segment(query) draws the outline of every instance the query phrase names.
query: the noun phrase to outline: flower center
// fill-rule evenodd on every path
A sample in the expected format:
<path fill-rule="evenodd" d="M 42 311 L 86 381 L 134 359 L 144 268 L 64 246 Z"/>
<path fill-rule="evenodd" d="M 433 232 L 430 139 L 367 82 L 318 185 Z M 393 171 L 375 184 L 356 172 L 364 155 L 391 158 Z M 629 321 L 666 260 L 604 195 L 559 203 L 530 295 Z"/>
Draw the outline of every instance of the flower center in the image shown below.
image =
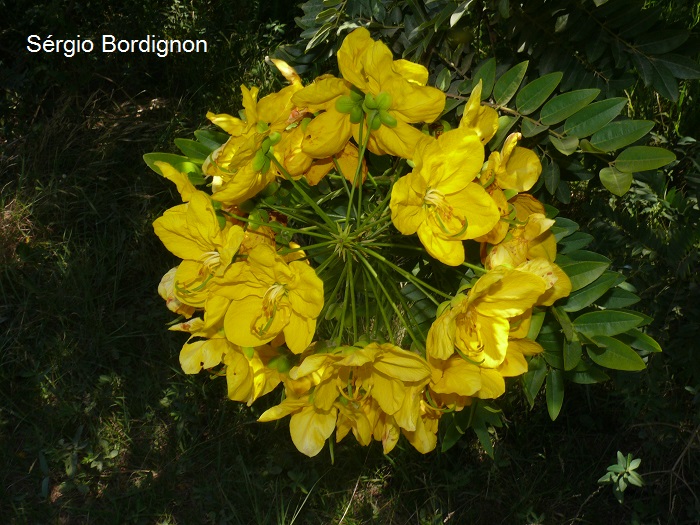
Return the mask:
<path fill-rule="evenodd" d="M 425 205 L 437 207 L 438 209 L 443 208 L 446 204 L 444 194 L 438 190 L 433 188 L 429 188 L 426 193 L 424 197 L 424 203 Z"/>
<path fill-rule="evenodd" d="M 220 254 L 216 251 L 208 251 L 203 254 L 199 259 L 202 264 L 210 271 L 214 271 L 221 263 L 221 258 Z"/>
<path fill-rule="evenodd" d="M 276 309 L 277 303 L 280 297 L 286 294 L 285 284 L 276 283 L 269 287 L 264 295 L 263 300 L 263 310 L 267 317 L 272 317 L 274 314 Z"/>

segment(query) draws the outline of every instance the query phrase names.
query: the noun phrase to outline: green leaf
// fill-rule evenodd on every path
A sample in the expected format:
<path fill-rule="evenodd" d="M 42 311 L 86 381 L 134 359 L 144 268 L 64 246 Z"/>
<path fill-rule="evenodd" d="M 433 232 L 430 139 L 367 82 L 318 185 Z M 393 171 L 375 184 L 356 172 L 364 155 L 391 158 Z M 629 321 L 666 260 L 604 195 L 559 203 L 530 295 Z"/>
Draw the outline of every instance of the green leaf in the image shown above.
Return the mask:
<path fill-rule="evenodd" d="M 526 138 L 534 136 L 540 133 L 549 129 L 549 126 L 541 125 L 533 121 L 529 120 L 523 120 L 521 127 L 521 131 L 522 135 Z"/>
<path fill-rule="evenodd" d="M 579 316 L 572 322 L 575 330 L 593 339 L 598 336 L 610 336 L 622 333 L 638 326 L 642 323 L 643 319 L 636 315 L 622 311 L 610 310 L 605 310 L 586 313 Z"/>
<path fill-rule="evenodd" d="M 547 99 L 553 92 L 559 84 L 563 76 L 562 72 L 555 72 L 543 76 L 525 85 L 518 93 L 516 97 L 516 108 L 522 115 L 527 115 L 537 110 Z"/>
<path fill-rule="evenodd" d="M 572 324 L 568 316 L 564 310 L 559 307 L 552 307 L 551 311 L 554 316 L 561 327 L 567 341 L 571 341 L 574 337 L 574 329 Z"/>
<path fill-rule="evenodd" d="M 640 52 L 646 54 L 652 54 L 657 55 L 667 53 L 681 46 L 688 38 L 690 34 L 686 31 L 674 29 L 674 30 L 655 31 L 644 35 L 635 41 L 635 48 Z"/>
<path fill-rule="evenodd" d="M 307 52 L 327 38 L 334 26 L 333 22 L 328 22 L 321 26 L 319 29 L 309 41 L 306 46 L 305 51 Z"/>
<path fill-rule="evenodd" d="M 146 163 L 153 171 L 162 176 L 163 175 L 159 168 L 155 164 L 155 162 L 165 162 L 169 164 L 179 171 L 187 173 L 201 173 L 201 171 L 197 165 L 190 161 L 188 157 L 167 153 L 149 153 L 142 156 Z"/>
<path fill-rule="evenodd" d="M 493 91 L 494 98 L 497 103 L 501 105 L 504 105 L 510 101 L 517 91 L 525 75 L 529 63 L 527 60 L 516 65 L 504 73 L 495 84 Z"/>
<path fill-rule="evenodd" d="M 633 178 L 632 173 L 624 173 L 619 171 L 613 167 L 607 167 L 600 170 L 599 176 L 603 186 L 616 196 L 622 196 L 630 189 Z"/>
<path fill-rule="evenodd" d="M 653 80 L 652 81 L 654 89 L 665 98 L 673 101 L 677 101 L 679 96 L 679 91 L 678 82 L 668 68 L 662 63 L 658 61 L 652 61 L 652 66 L 654 70 Z"/>
<path fill-rule="evenodd" d="M 692 59 L 682 55 L 668 53 L 657 57 L 653 57 L 652 60 L 662 63 L 677 79 L 700 79 L 700 65 Z"/>
<path fill-rule="evenodd" d="M 564 395 L 564 373 L 560 370 L 552 368 L 548 372 L 546 380 L 546 397 L 548 412 L 552 421 L 556 420 L 560 412 L 563 403 Z"/>
<path fill-rule="evenodd" d="M 582 352 L 582 346 L 580 341 L 567 341 L 564 345 L 563 353 L 564 367 L 565 371 L 570 371 L 576 368 L 581 360 Z"/>
<path fill-rule="evenodd" d="M 552 161 L 553 162 L 548 163 L 543 173 L 544 183 L 546 188 L 549 193 L 553 195 L 555 193 L 560 181 L 560 168 L 556 162 Z"/>
<path fill-rule="evenodd" d="M 475 72 L 472 83 L 472 90 L 477 85 L 480 80 L 482 81 L 482 88 L 481 99 L 484 100 L 490 97 L 492 91 L 494 86 L 496 66 L 495 59 L 491 58 L 482 64 L 476 72 Z"/>
<path fill-rule="evenodd" d="M 597 132 L 593 134 L 590 141 L 593 146 L 603 151 L 608 152 L 614 151 L 620 149 L 633 143 L 645 136 L 653 128 L 654 124 L 652 121 L 640 120 L 623 120 L 609 123 Z"/>
<path fill-rule="evenodd" d="M 599 365 L 610 369 L 628 371 L 636 371 L 643 370 L 646 366 L 641 357 L 629 346 L 614 338 L 603 335 L 594 337 L 594 341 L 601 347 L 587 347 L 587 352 L 592 361 Z"/>
<path fill-rule="evenodd" d="M 536 356 L 529 360 L 528 371 L 522 377 L 524 392 L 531 408 L 534 406 L 534 401 L 544 382 L 547 374 L 547 368 L 544 359 L 540 356 Z"/>
<path fill-rule="evenodd" d="M 676 158 L 673 152 L 660 147 L 644 146 L 632 146 L 621 152 L 614 162 L 615 168 L 620 171 L 630 173 L 657 169 L 673 162 Z"/>
<path fill-rule="evenodd" d="M 633 305 L 640 301 L 640 297 L 635 294 L 621 288 L 614 288 L 604 297 L 603 301 L 599 302 L 599 306 L 608 309 L 624 308 Z"/>
<path fill-rule="evenodd" d="M 488 146 L 492 151 L 499 148 L 502 143 L 510 131 L 513 126 L 517 121 L 519 117 L 505 116 L 501 116 L 498 120 L 499 127 L 497 132 L 488 144 Z"/>
<path fill-rule="evenodd" d="M 596 102 L 580 110 L 566 120 L 564 127 L 564 133 L 569 136 L 580 138 L 586 137 L 594 133 L 613 120 L 622 110 L 627 103 L 627 99 L 622 97 L 616 97 Z"/>
<path fill-rule="evenodd" d="M 617 283 L 619 276 L 616 272 L 606 272 L 593 282 L 586 286 L 571 293 L 562 307 L 565 312 L 576 312 L 590 305 L 604 294 Z"/>
<path fill-rule="evenodd" d="M 618 339 L 632 347 L 640 351 L 647 353 L 657 353 L 662 351 L 662 350 L 658 342 L 648 335 L 635 328 L 617 336 Z"/>
<path fill-rule="evenodd" d="M 463 410 L 460 412 L 455 412 L 443 415 L 443 420 L 447 427 L 445 434 L 442 439 L 441 447 L 441 451 L 444 452 L 450 449 L 463 436 L 465 429 L 460 426 L 460 422 L 457 421 L 458 416 L 463 416 L 465 412 L 468 414 L 469 410 Z"/>
<path fill-rule="evenodd" d="M 604 382 L 608 380 L 609 376 L 599 368 L 588 364 L 581 361 L 575 370 L 566 373 L 566 378 L 570 381 L 576 384 L 580 384 L 584 385 L 589 384 L 594 384 Z"/>
<path fill-rule="evenodd" d="M 592 235 L 582 232 L 576 232 L 571 235 L 565 238 L 561 242 L 561 246 L 560 253 L 565 254 L 584 248 L 590 244 L 594 239 Z"/>
<path fill-rule="evenodd" d="M 209 148 L 200 142 L 182 138 L 176 138 L 174 141 L 176 146 L 188 157 L 195 162 L 202 163 L 209 155 L 213 150 Z"/>
<path fill-rule="evenodd" d="M 198 130 L 194 132 L 194 134 L 198 141 L 208 148 L 212 151 L 218 149 L 222 145 L 227 142 L 230 137 L 231 136 L 225 133 L 208 130 Z"/>
<path fill-rule="evenodd" d="M 557 150 L 563 154 L 568 156 L 575 152 L 579 145 L 579 141 L 576 137 L 570 136 L 559 138 L 555 136 L 551 135 L 550 140 L 552 144 Z"/>
<path fill-rule="evenodd" d="M 558 263 L 562 270 L 566 273 L 570 280 L 572 285 L 572 292 L 579 290 L 593 282 L 601 276 L 605 271 L 609 267 L 610 263 L 591 261 L 573 261 L 567 264 Z"/>
<path fill-rule="evenodd" d="M 440 72 L 437 77 L 435 86 L 442 91 L 446 91 L 449 89 L 452 79 L 452 74 L 449 68 L 445 67 Z"/>
<path fill-rule="evenodd" d="M 555 236 L 555 240 L 559 241 L 567 237 L 575 232 L 579 229 L 579 225 L 575 222 L 569 219 L 562 217 L 556 217 L 555 221 L 555 225 L 550 229 Z"/>
<path fill-rule="evenodd" d="M 599 95 L 600 89 L 583 89 L 556 96 L 545 104 L 540 113 L 540 123 L 547 125 L 551 125 L 559 123 L 585 107 Z"/>
<path fill-rule="evenodd" d="M 545 318 L 545 312 L 543 311 L 536 312 L 532 314 L 530 321 L 530 325 L 527 336 L 529 339 L 536 340 L 540 332 L 543 323 Z"/>

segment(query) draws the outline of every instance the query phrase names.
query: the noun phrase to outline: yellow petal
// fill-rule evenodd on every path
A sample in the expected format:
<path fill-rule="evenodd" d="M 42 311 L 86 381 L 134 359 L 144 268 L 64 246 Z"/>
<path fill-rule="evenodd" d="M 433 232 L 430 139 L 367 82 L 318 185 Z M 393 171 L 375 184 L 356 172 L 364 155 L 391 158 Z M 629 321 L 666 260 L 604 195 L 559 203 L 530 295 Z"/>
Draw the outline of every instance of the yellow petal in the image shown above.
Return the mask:
<path fill-rule="evenodd" d="M 193 194 L 197 193 L 197 188 L 191 183 L 187 174 L 179 171 L 171 165 L 165 162 L 158 161 L 154 163 L 160 170 L 163 176 L 175 184 L 183 202 L 188 202 L 191 198 Z"/>
<path fill-rule="evenodd" d="M 326 412 L 319 411 L 312 406 L 306 406 L 300 411 L 292 415 L 290 422 L 290 432 L 293 442 L 298 450 L 309 457 L 315 457 L 322 449 L 326 439 L 331 435 L 335 427 L 337 415 L 337 409 L 333 408 Z"/>
<path fill-rule="evenodd" d="M 223 355 L 228 350 L 228 342 L 224 339 L 210 339 L 202 341 L 196 341 L 192 343 L 185 343 L 180 353 L 180 363 L 184 372 L 188 374 L 195 374 L 204 369 L 212 368 L 221 363 Z"/>
<path fill-rule="evenodd" d="M 330 107 L 328 110 L 322 113 L 311 121 L 307 127 L 302 149 L 306 154 L 314 158 L 323 159 L 334 155 L 342 150 L 352 134 L 352 126 L 350 120 L 349 115 L 338 112 L 334 107 Z"/>

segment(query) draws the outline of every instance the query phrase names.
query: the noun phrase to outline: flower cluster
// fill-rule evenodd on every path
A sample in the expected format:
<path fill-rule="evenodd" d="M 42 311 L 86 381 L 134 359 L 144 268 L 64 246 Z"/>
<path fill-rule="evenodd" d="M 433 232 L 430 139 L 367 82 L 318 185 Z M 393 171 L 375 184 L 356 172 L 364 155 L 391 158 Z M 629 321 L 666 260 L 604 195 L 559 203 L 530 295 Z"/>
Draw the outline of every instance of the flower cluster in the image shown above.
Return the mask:
<path fill-rule="evenodd" d="M 436 447 L 439 420 L 444 413 L 463 410 L 475 399 L 495 399 L 506 391 L 505 379 L 526 373 L 529 357 L 542 352 L 542 347 L 529 336 L 533 312 L 570 294 L 570 278 L 555 264 L 556 244 L 544 206 L 527 193 L 537 181 L 543 168 L 535 152 L 519 146 L 520 134 L 507 136 L 500 152 L 485 149 L 498 130 L 497 110 L 481 103 L 481 83 L 475 86 L 458 124 L 451 129 L 441 118 L 446 94 L 428 85 L 428 70 L 419 64 L 395 59 L 388 47 L 360 27 L 347 36 L 337 54 L 340 76 L 323 75 L 307 86 L 287 63 L 272 60 L 290 85 L 258 100 L 258 89 L 242 86 L 243 108 L 239 116 L 208 113 L 209 120 L 227 133 L 226 141 L 212 144 L 211 135 L 197 147 L 209 147 L 206 155 L 185 164 L 154 162 L 156 170 L 175 183 L 183 201 L 153 222 L 156 234 L 181 263 L 165 275 L 158 289 L 169 309 L 182 317 L 170 328 L 190 334 L 179 356 L 185 373 L 216 369 L 227 378 L 229 398 L 249 404 L 283 384 L 284 399 L 261 415 L 260 422 L 290 416 L 290 433 L 295 446 L 307 456 L 317 455 L 328 438 L 340 441 L 351 432 L 362 446 L 378 439 L 388 453 L 403 434 L 416 449 L 426 454 Z"/>

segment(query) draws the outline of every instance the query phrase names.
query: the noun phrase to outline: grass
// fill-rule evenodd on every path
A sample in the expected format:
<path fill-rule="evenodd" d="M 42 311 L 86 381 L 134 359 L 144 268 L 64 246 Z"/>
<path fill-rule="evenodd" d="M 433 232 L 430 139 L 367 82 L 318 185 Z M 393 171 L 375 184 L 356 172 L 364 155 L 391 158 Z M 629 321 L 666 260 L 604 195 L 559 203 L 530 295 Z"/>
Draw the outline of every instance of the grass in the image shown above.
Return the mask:
<path fill-rule="evenodd" d="M 42 85 L 29 93 L 14 92 L 17 114 L 4 120 L 5 138 L 0 163 L 0 482 L 0 519 L 10 524 L 195 524 L 440 524 L 592 524 L 601 523 L 692 524 L 700 520 L 699 431 L 700 375 L 697 371 L 697 281 L 676 279 L 673 267 L 656 266 L 663 274 L 662 293 L 643 296 L 660 320 L 655 329 L 668 351 L 653 357 L 648 373 L 615 375 L 612 384 L 569 388 L 560 419 L 549 422 L 543 398 L 531 412 L 515 388 L 501 403 L 509 420 L 495 435 L 495 458 L 488 458 L 471 435 L 446 453 L 418 454 L 403 439 L 388 458 L 377 444 L 362 449 L 349 438 L 336 446 L 334 463 L 327 448 L 316 458 L 301 457 L 291 443 L 286 422 L 259 424 L 256 419 L 275 399 L 263 399 L 250 408 L 226 400 L 224 379 L 184 375 L 177 364 L 182 335 L 165 330 L 172 317 L 155 291 L 160 278 L 175 262 L 151 231 L 152 219 L 179 200 L 171 185 L 148 170 L 140 156 L 147 151 L 170 149 L 174 137 L 185 136 L 202 124 L 204 110 L 228 111 L 239 106 L 231 86 L 242 82 L 270 87 L 277 81 L 261 65 L 265 50 L 242 31 L 227 44 L 238 54 L 207 89 L 199 94 L 153 81 L 147 92 L 132 91 L 127 80 L 88 83 L 62 93 Z M 646 487 L 628 489 L 624 504 L 617 504 L 609 487 L 596 484 L 619 450 L 641 458 Z M 654 273 L 654 262 L 638 256 L 639 287 Z M 609 234 L 611 251 L 632 250 L 631 241 Z"/>

